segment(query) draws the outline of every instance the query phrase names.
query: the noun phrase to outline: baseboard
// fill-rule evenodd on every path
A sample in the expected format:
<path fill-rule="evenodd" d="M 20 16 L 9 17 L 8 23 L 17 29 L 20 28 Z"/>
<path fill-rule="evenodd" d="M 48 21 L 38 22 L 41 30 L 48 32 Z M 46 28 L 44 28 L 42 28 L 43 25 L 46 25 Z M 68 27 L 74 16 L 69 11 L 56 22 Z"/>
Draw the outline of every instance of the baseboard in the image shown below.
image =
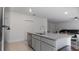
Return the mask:
<path fill-rule="evenodd" d="M 27 41 L 25 40 L 8 40 L 5 42 L 10 43 L 16 42 Z"/>

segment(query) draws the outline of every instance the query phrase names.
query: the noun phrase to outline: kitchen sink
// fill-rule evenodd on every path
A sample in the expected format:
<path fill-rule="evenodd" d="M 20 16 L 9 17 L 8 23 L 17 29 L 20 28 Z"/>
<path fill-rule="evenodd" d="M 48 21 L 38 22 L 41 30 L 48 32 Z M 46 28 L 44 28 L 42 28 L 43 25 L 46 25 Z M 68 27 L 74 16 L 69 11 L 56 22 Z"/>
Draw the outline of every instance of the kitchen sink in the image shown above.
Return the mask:
<path fill-rule="evenodd" d="M 41 35 L 46 35 L 43 33 L 35 33 Z"/>

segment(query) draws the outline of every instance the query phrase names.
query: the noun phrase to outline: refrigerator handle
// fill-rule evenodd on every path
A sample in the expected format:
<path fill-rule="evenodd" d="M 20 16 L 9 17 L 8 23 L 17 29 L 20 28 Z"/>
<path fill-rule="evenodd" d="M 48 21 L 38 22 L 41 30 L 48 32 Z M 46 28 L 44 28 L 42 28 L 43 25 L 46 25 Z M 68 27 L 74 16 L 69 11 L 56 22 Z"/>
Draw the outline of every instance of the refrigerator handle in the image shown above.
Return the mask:
<path fill-rule="evenodd" d="M 7 28 L 5 29 L 10 30 L 10 27 L 6 25 L 2 25 L 2 28 Z"/>

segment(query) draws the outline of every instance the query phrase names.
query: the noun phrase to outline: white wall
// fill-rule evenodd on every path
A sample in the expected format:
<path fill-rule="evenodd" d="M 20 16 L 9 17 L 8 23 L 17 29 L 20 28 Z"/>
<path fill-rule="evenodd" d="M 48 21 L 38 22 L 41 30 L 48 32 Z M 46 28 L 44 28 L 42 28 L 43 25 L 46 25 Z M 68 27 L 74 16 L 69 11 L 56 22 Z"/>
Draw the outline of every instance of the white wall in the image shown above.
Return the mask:
<path fill-rule="evenodd" d="M 78 29 L 79 31 L 79 20 L 76 21 L 74 20 L 67 22 L 62 22 L 58 23 L 48 22 L 48 29 L 51 33 L 56 31 L 60 31 L 62 29 Z"/>
<path fill-rule="evenodd" d="M 48 31 L 52 33 L 56 31 L 56 24 L 52 22 L 48 21 Z"/>
<path fill-rule="evenodd" d="M 39 33 L 43 33 L 45 31 L 47 34 L 47 18 L 43 18 L 35 16 L 31 16 L 27 15 L 26 16 L 25 25 L 26 23 L 25 28 L 26 26 L 25 31 L 25 35 L 26 35 L 25 39 L 27 39 L 27 32 Z"/>
<path fill-rule="evenodd" d="M 24 25 L 24 20 L 25 18 L 23 14 L 21 14 L 14 12 L 10 12 L 9 21 L 10 19 L 10 25 L 11 31 L 10 29 L 9 39 L 6 41 L 11 42 L 20 41 L 24 40 L 24 32 L 25 26 L 24 28 L 25 23 Z"/>
<path fill-rule="evenodd" d="M 7 18 L 5 20 L 8 19 L 8 20 L 11 20 L 9 21 L 10 23 L 9 26 L 10 26 L 11 30 L 9 31 L 9 38 L 7 39 L 8 42 L 24 41 L 23 40 L 27 39 L 27 32 L 43 32 L 44 31 L 44 29 L 42 28 L 42 26 L 45 27 L 45 31 L 47 32 L 47 19 L 46 18 L 41 18 L 42 17 L 32 16 L 32 15 L 26 15 L 27 14 L 19 13 L 19 12 L 12 11 L 12 9 L 10 8 L 9 11 L 7 12 L 8 15 Z M 9 14 L 8 13 L 9 13 Z M 29 21 L 30 20 L 30 21 Z"/>
<path fill-rule="evenodd" d="M 79 20 L 75 21 L 76 20 L 71 20 L 73 21 L 65 22 L 57 24 L 58 30 L 65 29 L 78 29 L 79 31 Z"/>

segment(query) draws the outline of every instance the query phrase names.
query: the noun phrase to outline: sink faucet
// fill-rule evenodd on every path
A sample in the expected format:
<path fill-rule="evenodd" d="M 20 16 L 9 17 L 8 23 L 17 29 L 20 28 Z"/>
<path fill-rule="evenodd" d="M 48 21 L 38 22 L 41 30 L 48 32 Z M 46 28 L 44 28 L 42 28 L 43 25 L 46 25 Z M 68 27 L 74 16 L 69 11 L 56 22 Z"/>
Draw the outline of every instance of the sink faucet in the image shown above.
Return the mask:
<path fill-rule="evenodd" d="M 41 33 L 43 34 L 47 33 L 45 32 L 45 28 L 46 27 L 42 26 L 41 25 L 40 30 L 44 31 Z"/>

